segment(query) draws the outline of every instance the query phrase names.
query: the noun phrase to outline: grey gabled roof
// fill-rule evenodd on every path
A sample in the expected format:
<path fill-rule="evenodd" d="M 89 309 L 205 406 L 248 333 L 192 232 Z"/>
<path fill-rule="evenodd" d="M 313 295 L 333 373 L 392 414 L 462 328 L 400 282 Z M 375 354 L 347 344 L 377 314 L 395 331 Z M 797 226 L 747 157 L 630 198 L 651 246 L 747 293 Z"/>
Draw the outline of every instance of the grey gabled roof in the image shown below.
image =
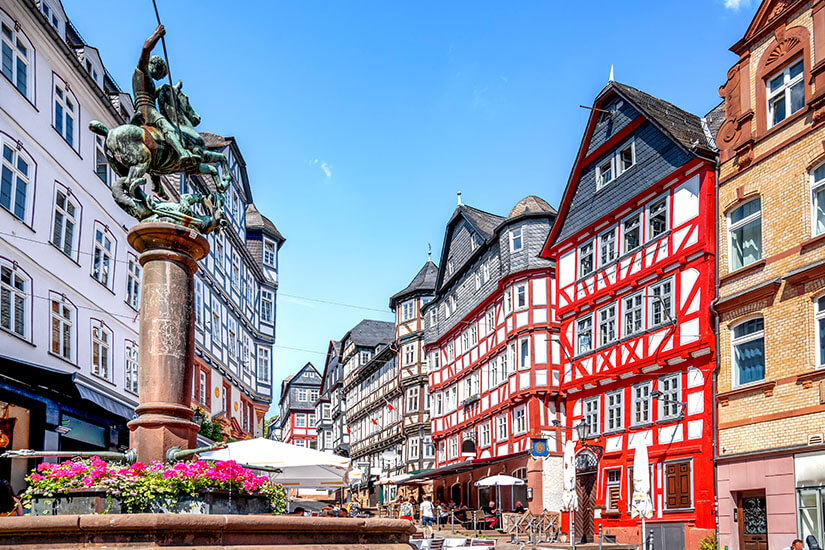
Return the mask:
<path fill-rule="evenodd" d="M 465 217 L 486 240 L 494 234 L 497 226 L 506 218 L 462 204 L 457 207 L 457 211 L 461 212 Z"/>
<path fill-rule="evenodd" d="M 283 236 L 272 221 L 258 211 L 254 203 L 249 202 L 246 211 L 246 223 L 247 229 L 257 230 L 258 229 L 268 234 L 277 240 L 280 246 L 285 240 Z"/>
<path fill-rule="evenodd" d="M 709 142 L 703 129 L 700 117 L 683 110 L 668 102 L 627 85 L 613 81 L 608 84 L 608 88 L 612 86 L 622 95 L 624 95 L 650 119 L 669 134 L 687 150 L 691 151 L 698 147 L 710 151 L 714 150 L 713 144 Z"/>
<path fill-rule="evenodd" d="M 380 321 L 374 320 L 362 320 L 345 335 L 340 342 L 344 342 L 349 336 L 355 346 L 374 348 L 380 344 L 385 344 L 395 339 L 395 326 L 393 322 Z"/>
<path fill-rule="evenodd" d="M 397 302 L 402 298 L 413 294 L 417 292 L 434 292 L 438 273 L 438 267 L 429 259 L 416 275 L 407 287 L 390 297 L 389 308 L 394 309 Z"/>

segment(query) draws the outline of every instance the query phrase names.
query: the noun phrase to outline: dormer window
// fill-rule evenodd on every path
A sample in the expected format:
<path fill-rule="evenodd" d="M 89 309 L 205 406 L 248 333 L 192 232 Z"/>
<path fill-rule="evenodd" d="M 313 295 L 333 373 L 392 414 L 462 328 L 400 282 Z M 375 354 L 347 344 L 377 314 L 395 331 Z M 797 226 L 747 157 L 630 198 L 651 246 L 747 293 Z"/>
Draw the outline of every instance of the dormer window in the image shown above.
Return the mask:
<path fill-rule="evenodd" d="M 57 30 L 58 34 L 61 34 L 60 21 L 55 10 L 48 4 L 44 1 L 41 0 L 41 10 L 46 18 L 53 27 Z"/>
<path fill-rule="evenodd" d="M 275 268 L 275 256 L 276 246 L 274 241 L 264 238 L 263 255 L 263 262 L 266 266 Z"/>
<path fill-rule="evenodd" d="M 799 58 L 789 64 L 778 73 L 769 78 L 766 83 L 767 89 L 768 117 L 769 127 L 776 125 L 803 108 L 805 104 L 804 83 L 803 79 L 804 71 L 803 59 Z"/>

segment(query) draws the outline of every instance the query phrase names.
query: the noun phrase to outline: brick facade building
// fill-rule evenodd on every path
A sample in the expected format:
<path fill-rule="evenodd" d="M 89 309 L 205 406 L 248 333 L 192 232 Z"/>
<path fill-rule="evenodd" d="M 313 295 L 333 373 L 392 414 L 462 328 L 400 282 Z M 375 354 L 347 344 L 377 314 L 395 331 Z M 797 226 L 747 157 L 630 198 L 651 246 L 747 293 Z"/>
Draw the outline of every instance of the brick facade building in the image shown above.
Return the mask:
<path fill-rule="evenodd" d="M 782 547 L 794 538 L 812 534 L 823 541 L 823 478 L 825 415 L 825 319 L 825 230 L 825 125 L 825 1 L 763 1 L 743 38 L 730 49 L 740 57 L 719 91 L 724 100 L 725 122 L 717 136 L 721 162 L 718 195 L 719 286 L 717 299 L 719 351 L 718 408 L 718 483 L 720 544 L 732 549 Z"/>

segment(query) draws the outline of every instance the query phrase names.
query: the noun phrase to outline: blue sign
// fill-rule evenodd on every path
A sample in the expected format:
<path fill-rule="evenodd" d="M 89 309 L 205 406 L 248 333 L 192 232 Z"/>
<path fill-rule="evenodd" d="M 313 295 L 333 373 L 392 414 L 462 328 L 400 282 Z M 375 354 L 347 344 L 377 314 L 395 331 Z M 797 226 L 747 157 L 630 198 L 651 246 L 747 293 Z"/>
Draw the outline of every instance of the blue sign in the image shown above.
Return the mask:
<path fill-rule="evenodd" d="M 531 438 L 531 452 L 532 456 L 537 457 L 545 457 L 549 455 L 549 451 L 546 439 L 536 438 Z"/>

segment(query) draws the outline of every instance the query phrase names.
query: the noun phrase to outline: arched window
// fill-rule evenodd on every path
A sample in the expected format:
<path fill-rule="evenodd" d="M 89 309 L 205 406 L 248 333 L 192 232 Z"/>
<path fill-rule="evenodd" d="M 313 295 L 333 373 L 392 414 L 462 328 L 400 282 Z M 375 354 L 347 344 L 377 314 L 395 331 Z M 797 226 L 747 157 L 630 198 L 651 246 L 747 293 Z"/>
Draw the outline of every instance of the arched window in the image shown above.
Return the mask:
<path fill-rule="evenodd" d="M 0 327 L 19 336 L 28 340 L 31 332 L 30 328 L 29 315 L 31 304 L 31 280 L 16 264 L 0 257 Z"/>
<path fill-rule="evenodd" d="M 0 10 L 0 48 L 2 52 L 2 73 L 21 94 L 32 103 L 34 97 L 33 82 L 34 70 L 33 66 L 34 50 L 25 35 L 5 13 Z"/>
<path fill-rule="evenodd" d="M 93 374 L 107 380 L 111 380 L 112 376 L 111 367 L 112 362 L 111 353 L 111 349 L 113 336 L 111 331 L 106 324 L 99 320 L 92 319 L 92 362 L 91 369 Z"/>
<path fill-rule="evenodd" d="M 76 322 L 77 308 L 63 294 L 52 291 L 49 298 L 51 337 L 51 344 L 50 349 L 51 353 L 71 363 L 76 363 Z"/>
<path fill-rule="evenodd" d="M 741 322 L 731 327 L 733 385 L 737 386 L 763 380 L 765 375 L 764 319 L 760 317 L 754 317 Z"/>
<path fill-rule="evenodd" d="M 69 257 L 75 259 L 76 246 L 79 233 L 79 223 L 81 208 L 68 189 L 56 182 L 53 226 L 51 243 Z"/>
<path fill-rule="evenodd" d="M 761 200 L 761 198 L 757 197 L 737 207 L 728 214 L 729 250 L 729 270 L 734 271 L 758 261 L 762 258 Z"/>
<path fill-rule="evenodd" d="M 56 74 L 53 73 L 53 126 L 58 133 L 63 137 L 66 142 L 72 149 L 79 150 L 79 106 L 77 98 L 71 89 L 68 83 Z"/>
<path fill-rule="evenodd" d="M 33 160 L 22 147 L 21 143 L 15 143 L 8 139 L 2 139 L 2 160 L 0 160 L 0 205 L 26 224 L 29 217 L 29 206 L 33 199 L 33 188 L 35 171 L 36 167 Z"/>

